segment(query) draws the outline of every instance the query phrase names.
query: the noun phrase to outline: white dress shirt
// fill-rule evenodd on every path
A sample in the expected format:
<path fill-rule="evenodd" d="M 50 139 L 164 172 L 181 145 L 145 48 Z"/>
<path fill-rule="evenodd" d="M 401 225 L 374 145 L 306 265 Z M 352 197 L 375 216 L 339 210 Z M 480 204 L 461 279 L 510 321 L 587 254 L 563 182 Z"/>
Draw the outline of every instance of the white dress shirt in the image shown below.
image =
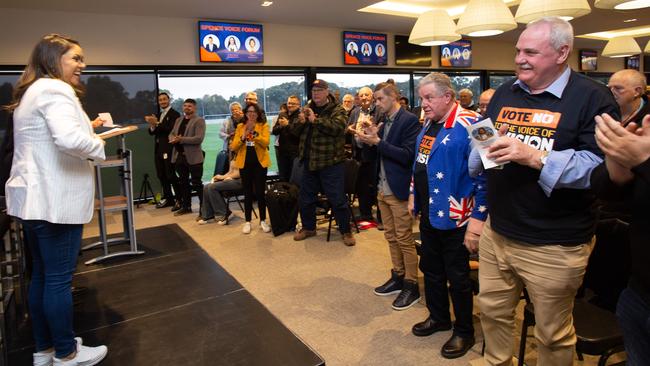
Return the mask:
<path fill-rule="evenodd" d="M 44 220 L 52 223 L 71 224 L 84 224 L 91 220 L 93 212 L 95 187 L 92 160 L 105 160 L 104 143 L 100 138 L 94 135 L 92 126 L 73 89 L 69 84 L 57 79 L 41 78 L 35 82 L 27 89 L 14 113 L 14 152 L 10 178 L 6 184 L 8 214 L 25 220 Z"/>

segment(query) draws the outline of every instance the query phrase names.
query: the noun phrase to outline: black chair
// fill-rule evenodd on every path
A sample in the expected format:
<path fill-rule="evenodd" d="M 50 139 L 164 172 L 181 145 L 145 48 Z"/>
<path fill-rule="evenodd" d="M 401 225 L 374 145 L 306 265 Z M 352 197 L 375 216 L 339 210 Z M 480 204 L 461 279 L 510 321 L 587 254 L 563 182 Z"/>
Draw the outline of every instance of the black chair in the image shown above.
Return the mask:
<path fill-rule="evenodd" d="M 588 281 L 586 281 L 578 292 L 579 297 L 575 299 L 573 314 L 573 321 L 577 337 L 576 350 L 579 360 L 583 361 L 583 354 L 599 356 L 598 366 L 605 366 L 608 358 L 614 354 L 624 351 L 623 335 L 616 318 L 615 313 L 597 305 L 592 302 L 597 297 L 586 296 Z M 628 225 L 620 220 L 610 219 L 599 221 L 597 229 L 597 240 L 596 247 L 609 247 L 615 245 L 618 251 L 625 250 L 626 241 L 618 240 L 612 242 L 612 236 L 608 234 L 613 230 L 620 230 L 622 226 Z M 520 341 L 518 366 L 524 365 L 524 360 L 528 327 L 535 325 L 534 306 L 524 288 L 524 298 L 526 302 L 524 309 L 524 316 Z M 594 249 L 585 273 L 585 279 L 598 273 L 611 273 L 613 266 L 612 262 L 603 261 L 600 256 L 607 255 L 607 251 Z M 617 266 L 625 267 L 627 263 L 617 263 Z"/>
<path fill-rule="evenodd" d="M 352 211 L 353 196 L 356 189 L 356 182 L 360 164 L 356 160 L 350 159 L 344 160 L 344 190 L 346 197 L 351 222 L 354 226 L 358 234 L 360 232 L 359 228 L 354 218 L 353 209 Z M 329 241 L 331 236 L 332 220 L 333 222 L 334 216 L 331 207 L 331 205 L 327 204 L 329 209 L 327 214 L 329 223 L 328 226 L 327 241 Z M 320 201 L 327 201 L 323 196 Z"/>
<path fill-rule="evenodd" d="M 229 223 L 230 213 L 231 212 L 229 208 L 231 202 L 236 201 L 239 206 L 241 211 L 244 212 L 244 208 L 240 199 L 240 197 L 244 195 L 243 189 L 238 189 L 236 190 L 227 190 L 221 191 L 221 194 L 226 203 L 227 210 L 228 214 L 226 216 L 226 225 L 230 224 Z M 257 220 L 258 214 L 253 206 L 252 212 Z"/>

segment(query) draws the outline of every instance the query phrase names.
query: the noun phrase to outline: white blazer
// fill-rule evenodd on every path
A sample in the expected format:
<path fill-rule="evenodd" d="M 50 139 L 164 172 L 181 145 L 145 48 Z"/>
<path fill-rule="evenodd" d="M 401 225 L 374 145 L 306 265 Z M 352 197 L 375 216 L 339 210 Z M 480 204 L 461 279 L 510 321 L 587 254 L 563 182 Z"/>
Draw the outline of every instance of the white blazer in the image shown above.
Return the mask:
<path fill-rule="evenodd" d="M 70 224 L 84 224 L 91 220 L 94 207 L 94 174 L 92 162 L 87 159 L 105 160 L 104 143 L 100 138 L 95 136 L 89 119 L 82 107 L 72 87 L 61 80 L 46 78 L 40 78 L 27 89 L 14 113 L 14 152 L 11 173 L 5 187 L 7 199 L 8 214 L 26 220 L 44 220 L 51 223 Z"/>

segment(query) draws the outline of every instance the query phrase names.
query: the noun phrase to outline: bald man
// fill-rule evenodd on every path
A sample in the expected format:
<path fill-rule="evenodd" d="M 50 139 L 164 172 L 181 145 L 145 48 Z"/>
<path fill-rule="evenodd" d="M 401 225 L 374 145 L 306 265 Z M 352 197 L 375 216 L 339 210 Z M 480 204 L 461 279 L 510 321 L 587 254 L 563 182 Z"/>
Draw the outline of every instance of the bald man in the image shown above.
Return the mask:
<path fill-rule="evenodd" d="M 358 221 L 375 221 L 372 213 L 373 207 L 376 203 L 377 191 L 377 147 L 366 144 L 354 138 L 352 144 L 353 157 L 361 163 L 357 177 L 356 195 L 359 201 L 359 209 L 360 215 L 355 219 Z M 351 111 L 348 118 L 348 133 L 355 137 L 359 125 L 366 122 L 376 125 L 383 121 L 383 113 L 376 109 L 373 100 L 373 90 L 368 87 L 363 87 L 358 90 L 358 95 L 360 99 L 360 106 Z"/>
<path fill-rule="evenodd" d="M 479 99 L 479 109 L 478 111 L 481 115 L 486 116 L 487 110 L 489 104 L 491 99 L 495 92 L 495 89 L 489 88 L 480 94 Z"/>
<path fill-rule="evenodd" d="M 648 103 L 648 98 L 645 94 L 647 85 L 645 76 L 640 71 L 629 69 L 624 69 L 613 74 L 609 81 L 608 86 L 613 94 L 616 101 L 620 108 L 621 114 L 621 122 L 624 127 L 631 122 L 635 122 L 639 125 L 645 115 L 650 113 L 650 106 Z"/>

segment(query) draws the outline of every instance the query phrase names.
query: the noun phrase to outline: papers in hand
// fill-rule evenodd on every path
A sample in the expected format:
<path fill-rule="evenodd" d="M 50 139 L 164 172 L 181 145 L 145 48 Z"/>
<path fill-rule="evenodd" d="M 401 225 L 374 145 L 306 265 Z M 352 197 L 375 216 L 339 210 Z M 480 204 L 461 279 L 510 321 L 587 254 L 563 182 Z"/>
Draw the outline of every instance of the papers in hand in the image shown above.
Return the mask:
<path fill-rule="evenodd" d="M 468 133 L 472 140 L 472 144 L 478 151 L 485 169 L 500 167 L 501 165 L 496 163 L 494 160 L 487 157 L 488 150 L 489 146 L 497 140 L 499 136 L 490 118 L 487 118 L 477 123 L 467 127 Z"/>
<path fill-rule="evenodd" d="M 103 127 L 121 127 L 118 125 L 114 124 L 112 117 L 110 113 L 99 113 L 98 116 L 102 121 L 103 119 Z"/>

